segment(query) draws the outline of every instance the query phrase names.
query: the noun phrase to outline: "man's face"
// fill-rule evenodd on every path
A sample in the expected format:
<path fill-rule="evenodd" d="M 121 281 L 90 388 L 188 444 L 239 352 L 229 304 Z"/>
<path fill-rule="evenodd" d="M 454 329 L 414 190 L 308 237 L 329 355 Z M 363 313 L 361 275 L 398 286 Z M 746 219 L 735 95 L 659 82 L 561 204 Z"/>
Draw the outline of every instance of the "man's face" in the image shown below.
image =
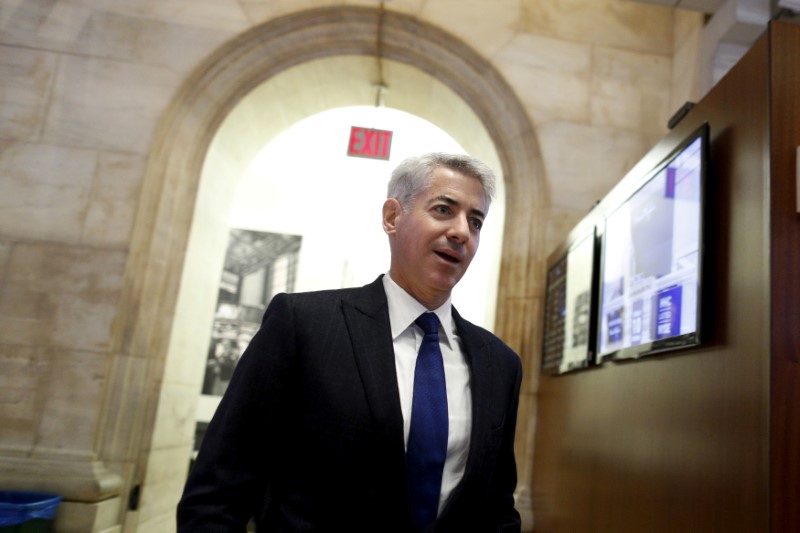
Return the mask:
<path fill-rule="evenodd" d="M 420 192 L 412 204 L 403 209 L 395 199 L 388 199 L 384 205 L 383 214 L 384 229 L 390 237 L 392 255 L 390 272 L 393 280 L 429 309 L 439 307 L 449 296 L 452 289 L 465 273 L 478 248 L 481 227 L 487 213 L 485 193 L 479 180 L 448 168 L 440 167 L 434 170 L 428 187 Z"/>

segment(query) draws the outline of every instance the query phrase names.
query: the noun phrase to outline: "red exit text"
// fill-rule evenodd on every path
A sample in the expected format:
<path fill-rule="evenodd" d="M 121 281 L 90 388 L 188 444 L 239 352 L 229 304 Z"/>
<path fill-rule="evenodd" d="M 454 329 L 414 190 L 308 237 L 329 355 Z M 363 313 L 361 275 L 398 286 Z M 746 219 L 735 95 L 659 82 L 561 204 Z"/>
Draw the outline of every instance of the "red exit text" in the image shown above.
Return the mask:
<path fill-rule="evenodd" d="M 347 155 L 352 156 L 388 160 L 389 158 L 393 132 L 389 131 L 352 126 L 348 146 Z"/>

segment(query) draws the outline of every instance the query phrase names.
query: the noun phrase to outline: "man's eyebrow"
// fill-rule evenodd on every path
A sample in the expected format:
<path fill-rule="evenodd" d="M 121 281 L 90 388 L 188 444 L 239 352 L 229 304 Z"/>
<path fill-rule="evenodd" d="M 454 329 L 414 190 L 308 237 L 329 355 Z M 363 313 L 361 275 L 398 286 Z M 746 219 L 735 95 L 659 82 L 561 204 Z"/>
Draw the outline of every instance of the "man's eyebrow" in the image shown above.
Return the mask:
<path fill-rule="evenodd" d="M 455 199 L 447 195 L 440 195 L 434 198 L 434 200 L 442 201 L 450 205 L 456 206 L 460 206 L 460 203 Z M 470 209 L 470 214 L 484 219 L 486 218 L 486 214 L 482 211 L 478 209 Z"/>

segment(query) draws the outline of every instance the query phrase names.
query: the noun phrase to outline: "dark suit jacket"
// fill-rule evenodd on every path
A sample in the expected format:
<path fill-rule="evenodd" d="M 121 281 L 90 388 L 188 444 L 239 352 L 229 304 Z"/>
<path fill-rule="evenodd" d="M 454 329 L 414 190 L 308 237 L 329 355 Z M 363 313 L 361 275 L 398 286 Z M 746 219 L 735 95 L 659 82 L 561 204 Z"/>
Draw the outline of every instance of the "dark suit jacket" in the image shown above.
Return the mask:
<path fill-rule="evenodd" d="M 178 508 L 179 532 L 243 531 L 249 517 L 256 515 L 261 531 L 414 532 L 407 495 L 403 427 L 387 304 L 381 278 L 363 288 L 276 295 L 266 311 L 262 325 L 239 362 L 233 378 L 208 429 Z M 465 473 L 436 522 L 425 531 L 447 532 L 520 531 L 520 521 L 512 498 L 517 480 L 513 444 L 522 371 L 519 357 L 493 334 L 462 319 L 454 309 L 453 313 L 470 370 L 473 417 L 470 447 Z"/>

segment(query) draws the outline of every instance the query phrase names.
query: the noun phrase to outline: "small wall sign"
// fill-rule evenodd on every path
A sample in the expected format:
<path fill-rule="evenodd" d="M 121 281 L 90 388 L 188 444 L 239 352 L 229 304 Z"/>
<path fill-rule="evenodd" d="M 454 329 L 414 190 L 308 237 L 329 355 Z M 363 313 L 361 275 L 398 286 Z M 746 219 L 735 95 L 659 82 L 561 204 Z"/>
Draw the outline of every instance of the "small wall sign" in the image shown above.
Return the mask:
<path fill-rule="evenodd" d="M 393 133 L 392 131 L 352 126 L 348 143 L 347 155 L 350 156 L 376 159 L 389 160 L 392 137 Z"/>

